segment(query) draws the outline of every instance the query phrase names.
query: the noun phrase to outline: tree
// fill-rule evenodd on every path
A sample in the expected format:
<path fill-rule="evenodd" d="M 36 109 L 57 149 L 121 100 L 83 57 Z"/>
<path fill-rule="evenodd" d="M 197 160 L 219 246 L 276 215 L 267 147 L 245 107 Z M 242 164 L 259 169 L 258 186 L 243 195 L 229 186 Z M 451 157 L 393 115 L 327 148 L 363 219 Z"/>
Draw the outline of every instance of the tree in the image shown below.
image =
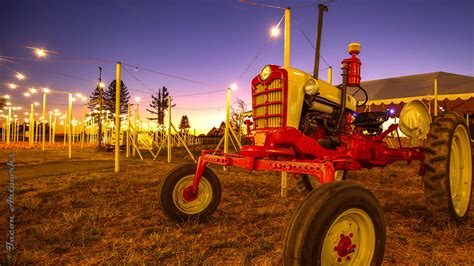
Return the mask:
<path fill-rule="evenodd" d="M 187 133 L 189 131 L 190 125 L 189 120 L 187 116 L 188 115 L 183 115 L 180 122 L 179 126 L 180 132 L 185 133 Z"/>
<path fill-rule="evenodd" d="M 226 123 L 223 121 L 222 121 L 218 129 L 218 136 L 224 136 L 225 132 Z"/>
<path fill-rule="evenodd" d="M 221 137 L 224 136 L 225 132 L 225 128 L 226 124 L 223 120 L 218 128 L 214 127 L 207 133 L 207 136 L 217 137 Z"/>
<path fill-rule="evenodd" d="M 238 98 L 237 98 L 236 102 L 232 103 L 231 110 L 230 125 L 236 134 L 239 135 L 243 133 L 244 118 L 240 115 L 243 113 L 247 111 L 247 106 L 243 100 Z"/>
<path fill-rule="evenodd" d="M 113 80 L 108 87 L 106 91 L 104 91 L 104 110 L 106 110 L 110 112 L 109 114 L 109 118 L 112 118 L 115 113 L 116 109 L 116 80 Z M 123 81 L 121 81 L 120 98 L 120 114 L 124 114 L 127 113 L 129 100 L 130 98 L 128 90 Z"/>
<path fill-rule="evenodd" d="M 94 112 L 99 110 L 98 105 L 99 107 L 100 101 L 100 96 L 99 98 L 101 88 L 100 88 L 98 84 L 90 96 L 90 99 L 88 103 L 87 102 L 87 106 L 92 112 L 91 116 L 92 116 L 95 122 L 98 122 L 98 112 Z M 102 103 L 104 103 L 105 102 L 104 93 L 102 93 Z"/>
<path fill-rule="evenodd" d="M 218 135 L 218 131 L 216 127 L 213 127 L 206 135 L 206 136 L 211 137 L 217 137 Z"/>
<path fill-rule="evenodd" d="M 151 120 L 156 120 L 159 126 L 163 126 L 164 124 L 164 114 L 165 110 L 167 110 L 169 106 L 168 98 L 169 94 L 167 88 L 163 86 L 163 88 L 158 90 L 157 96 L 151 95 L 152 99 L 152 103 L 150 105 L 151 109 L 146 108 L 147 111 L 154 115 L 156 116 L 147 119 Z M 176 105 L 172 105 L 173 108 Z"/>
<path fill-rule="evenodd" d="M 91 94 L 89 103 L 87 104 L 89 109 L 92 111 L 91 114 L 91 118 L 92 118 L 94 122 L 98 124 L 98 134 L 99 138 L 98 145 L 99 149 L 102 145 L 102 126 L 103 112 L 104 103 L 105 101 L 103 89 L 101 86 L 101 78 L 99 78 L 99 82 L 96 87 Z"/>
<path fill-rule="evenodd" d="M 6 105 L 7 100 L 4 98 L 0 98 L 0 109 L 3 110 L 3 109 Z"/>

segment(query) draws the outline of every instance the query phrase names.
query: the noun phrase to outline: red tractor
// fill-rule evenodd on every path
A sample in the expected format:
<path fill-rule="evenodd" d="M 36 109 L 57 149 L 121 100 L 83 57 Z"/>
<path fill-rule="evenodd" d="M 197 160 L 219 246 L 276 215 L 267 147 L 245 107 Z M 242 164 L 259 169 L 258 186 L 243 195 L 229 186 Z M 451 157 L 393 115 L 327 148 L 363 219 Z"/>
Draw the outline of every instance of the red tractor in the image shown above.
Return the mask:
<path fill-rule="evenodd" d="M 360 86 L 360 61 L 357 57 L 361 47 L 357 42 L 349 45 L 351 57 L 342 61 L 342 84 L 335 87 L 317 77 L 320 39 L 318 36 L 314 75 L 309 74 L 294 68 L 268 65 L 252 81 L 252 107 L 253 123 L 246 123 L 252 145 L 243 146 L 239 154 L 226 154 L 219 151 L 203 151 L 197 164 L 185 164 L 176 167 L 167 173 L 160 187 L 159 202 L 165 214 L 171 219 L 181 221 L 193 218 L 203 219 L 213 214 L 219 205 L 221 197 L 221 187 L 218 177 L 207 165 L 212 164 L 241 167 L 247 170 L 270 170 L 290 173 L 311 191 L 293 216 L 286 233 L 283 261 L 285 265 L 329 264 L 346 263 L 357 265 L 382 264 L 385 242 L 385 224 L 382 210 L 375 197 L 366 189 L 347 181 L 333 182 L 337 179 L 343 179 L 344 171 L 386 166 L 396 161 L 419 161 L 425 187 L 426 204 L 437 220 L 451 219 L 457 222 L 465 222 L 469 213 L 472 179 L 472 158 L 469 133 L 464 117 L 454 112 L 444 112 L 432 120 L 423 103 L 418 101 L 405 105 L 399 124 L 393 124 L 384 131 L 381 126 L 389 117 L 389 112 L 368 112 L 356 113 L 356 108 L 367 101 L 357 101 L 347 90 L 364 91 Z M 406 135 L 419 139 L 425 139 L 419 147 L 391 148 L 383 141 L 390 133 L 398 133 L 399 126 Z M 318 35 L 321 31 L 322 15 L 327 8 L 320 4 Z M 314 180 L 321 185 L 315 189 L 312 185 Z"/>

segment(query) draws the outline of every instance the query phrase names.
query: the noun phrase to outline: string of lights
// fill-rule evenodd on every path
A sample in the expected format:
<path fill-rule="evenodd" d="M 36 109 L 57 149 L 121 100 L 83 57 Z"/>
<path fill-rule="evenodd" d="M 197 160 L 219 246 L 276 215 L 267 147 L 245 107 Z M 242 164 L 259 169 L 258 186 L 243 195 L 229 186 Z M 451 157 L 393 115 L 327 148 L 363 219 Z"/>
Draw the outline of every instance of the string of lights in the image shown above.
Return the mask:
<path fill-rule="evenodd" d="M 53 89 L 44 87 L 32 86 L 24 86 L 12 83 L 3 83 L 6 85 L 11 89 L 13 90 L 18 88 L 28 90 L 28 91 L 30 94 L 34 94 L 38 92 L 38 90 L 42 90 L 44 94 L 45 93 L 48 94 L 55 93 L 64 94 L 68 94 L 70 93 L 78 95 L 82 95 L 82 93 L 80 92 L 74 92 L 57 89 Z M 24 96 L 30 96 L 28 94 Z"/>
<path fill-rule="evenodd" d="M 186 97 L 192 96 L 205 95 L 212 94 L 225 91 L 227 89 L 221 89 L 219 90 L 209 91 L 205 92 L 193 93 L 188 94 L 174 95 L 173 98 Z M 157 92 L 153 90 L 137 77 L 129 70 L 128 70 L 126 66 L 124 66 L 124 70 L 133 78 L 138 82 L 144 87 L 151 91 L 151 92 L 155 93 Z M 130 90 L 145 93 L 149 93 L 144 91 L 135 89 L 128 89 Z"/>
<path fill-rule="evenodd" d="M 20 72 L 13 69 L 4 65 L 5 64 L 0 64 L 0 68 L 1 67 L 10 71 L 13 73 L 18 74 L 16 73 L 20 73 Z"/>
<path fill-rule="evenodd" d="M 242 78 L 247 72 L 250 68 L 255 62 L 266 47 L 270 41 L 272 37 L 271 33 L 265 42 L 262 48 L 258 51 L 256 55 L 249 64 L 239 77 L 238 80 L 239 82 Z M 282 16 L 279 21 L 276 27 L 274 28 L 278 29 L 279 25 L 280 25 L 284 18 L 284 16 Z"/>
<path fill-rule="evenodd" d="M 182 108 L 176 107 L 173 109 L 178 110 L 206 110 L 221 109 L 227 107 L 225 106 L 213 106 L 211 107 L 200 107 L 186 108 Z"/>
<path fill-rule="evenodd" d="M 127 63 L 122 62 L 122 65 L 131 67 L 136 69 L 137 70 L 141 70 L 159 75 L 168 77 L 197 84 L 214 87 L 222 87 L 222 85 L 216 84 L 212 84 L 205 82 L 195 80 L 179 76 L 165 73 L 155 70 L 147 68 L 141 67 Z"/>
<path fill-rule="evenodd" d="M 155 74 L 193 83 L 208 86 L 228 87 L 195 80 L 180 76 L 165 73 L 155 70 L 130 64 L 125 62 L 126 63 L 122 63 L 124 69 L 131 77 L 149 91 L 145 91 L 137 89 L 128 89 L 132 91 L 144 93 L 156 92 L 148 86 L 130 71 L 127 67 L 132 67 L 136 70 L 141 70 Z M 59 59 L 51 60 L 50 58 L 44 62 L 55 63 L 90 64 L 96 62 L 115 64 L 115 61 L 82 55 L 70 55 L 72 56 L 86 59 L 92 61 L 79 61 L 57 60 Z M 271 39 L 272 35 L 270 35 L 256 55 L 241 74 L 238 80 L 241 80 L 263 51 L 267 46 Z M 64 52 L 40 49 L 30 46 L 20 46 L 22 47 L 34 50 L 38 57 L 45 57 L 47 53 L 60 54 L 65 55 Z M 211 94 L 224 92 L 227 89 L 220 89 L 211 91 L 192 93 L 177 95 L 173 96 L 173 98 L 186 97 Z M 86 79 L 60 73 L 60 75 L 73 78 L 80 80 L 90 81 Z M 7 57 L 11 59 L 34 61 L 34 60 L 23 58 Z M 282 15 L 276 27 L 277 29 L 285 17 Z M 53 93 L 69 93 L 65 91 L 52 90 Z M 191 108 L 194 110 L 203 108 Z"/>

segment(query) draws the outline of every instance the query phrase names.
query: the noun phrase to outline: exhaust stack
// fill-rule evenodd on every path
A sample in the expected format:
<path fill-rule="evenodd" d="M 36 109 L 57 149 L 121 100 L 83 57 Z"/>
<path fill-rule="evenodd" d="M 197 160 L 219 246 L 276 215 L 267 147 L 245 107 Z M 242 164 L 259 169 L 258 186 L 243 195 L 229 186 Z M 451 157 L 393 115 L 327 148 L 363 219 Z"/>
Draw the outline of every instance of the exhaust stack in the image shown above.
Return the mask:
<path fill-rule="evenodd" d="M 323 18 L 324 12 L 328 10 L 327 6 L 320 4 L 318 6 L 319 11 L 318 20 L 318 26 L 315 51 L 314 71 L 313 75 L 314 79 L 318 79 L 319 66 L 320 54 L 321 38 L 322 30 Z"/>

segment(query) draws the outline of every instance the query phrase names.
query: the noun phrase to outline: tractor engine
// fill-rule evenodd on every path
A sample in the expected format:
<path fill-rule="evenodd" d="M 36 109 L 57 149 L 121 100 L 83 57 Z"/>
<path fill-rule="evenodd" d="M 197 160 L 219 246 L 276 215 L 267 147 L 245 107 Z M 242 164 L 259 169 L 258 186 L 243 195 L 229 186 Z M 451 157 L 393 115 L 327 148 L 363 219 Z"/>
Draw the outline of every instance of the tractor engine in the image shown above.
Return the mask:
<path fill-rule="evenodd" d="M 267 65 L 262 69 L 261 73 L 252 80 L 252 96 L 253 118 L 255 137 L 260 132 L 271 131 L 279 128 L 290 127 L 298 129 L 306 135 L 314 139 L 323 139 L 335 133 L 338 120 L 343 111 L 344 121 L 347 114 L 352 114 L 356 109 L 357 102 L 354 97 L 347 95 L 345 103 L 342 102 L 342 91 L 341 86 L 337 87 L 319 79 L 315 79 L 310 74 L 291 67 L 286 68 L 273 65 Z M 356 56 L 361 46 L 357 44 L 351 44 L 349 49 L 353 57 L 343 61 L 348 67 L 348 86 L 358 87 L 360 81 L 360 61 Z M 253 139 L 255 145 L 261 146 L 263 139 L 257 137 Z M 341 110 L 344 104 L 346 110 Z"/>

